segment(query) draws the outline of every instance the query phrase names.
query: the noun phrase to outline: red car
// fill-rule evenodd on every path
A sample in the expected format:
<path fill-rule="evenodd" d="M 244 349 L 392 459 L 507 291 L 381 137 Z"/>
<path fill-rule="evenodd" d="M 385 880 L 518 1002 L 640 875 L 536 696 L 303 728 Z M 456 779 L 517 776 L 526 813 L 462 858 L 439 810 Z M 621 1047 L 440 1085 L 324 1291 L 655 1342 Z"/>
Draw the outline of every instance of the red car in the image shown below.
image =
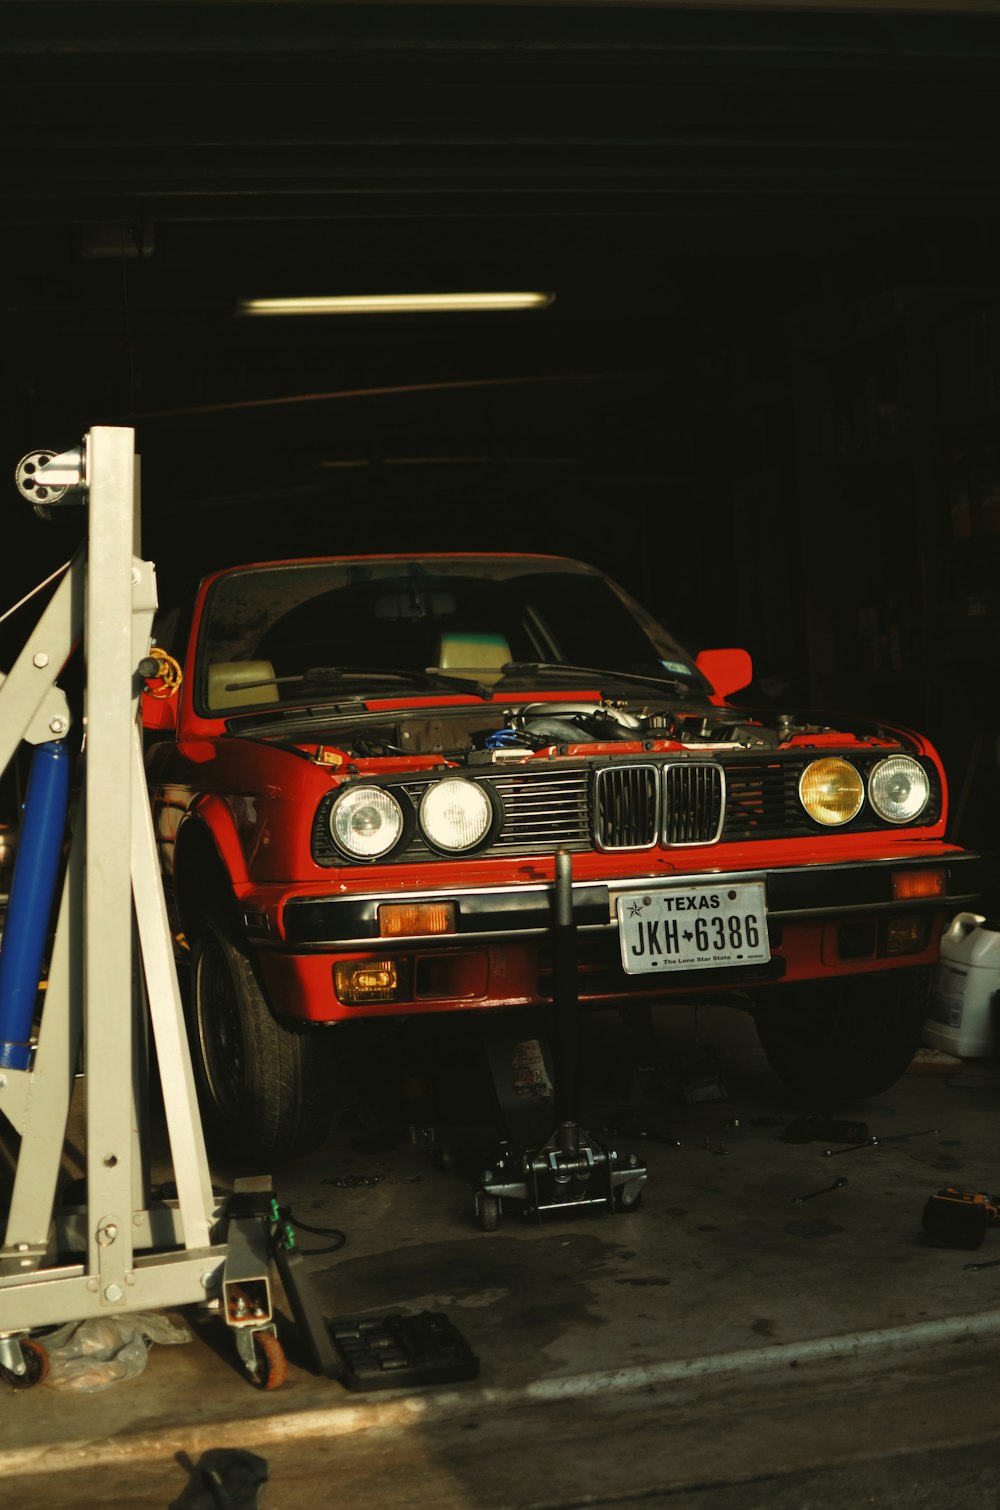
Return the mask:
<path fill-rule="evenodd" d="M 331 1057 L 353 1020 L 544 1006 L 552 997 L 551 933 L 556 850 L 570 852 L 580 1005 L 615 1007 L 724 995 L 753 1013 L 767 1058 L 798 1097 L 822 1106 L 880 1092 L 904 1071 L 920 1038 L 925 988 L 946 918 L 979 895 L 978 857 L 946 841 L 947 789 L 939 755 L 919 734 L 874 720 L 735 706 L 725 700 L 751 681 L 750 656 L 739 650 L 704 651 L 695 661 L 626 591 L 588 564 L 544 555 L 426 555 L 301 560 L 234 567 L 205 579 L 192 604 L 164 618 L 155 633 L 182 671 L 179 687 L 153 680 L 143 700 L 148 779 L 168 898 L 191 971 L 192 1045 L 203 1101 L 230 1144 L 259 1156 L 284 1156 L 317 1144 L 329 1126 Z"/>

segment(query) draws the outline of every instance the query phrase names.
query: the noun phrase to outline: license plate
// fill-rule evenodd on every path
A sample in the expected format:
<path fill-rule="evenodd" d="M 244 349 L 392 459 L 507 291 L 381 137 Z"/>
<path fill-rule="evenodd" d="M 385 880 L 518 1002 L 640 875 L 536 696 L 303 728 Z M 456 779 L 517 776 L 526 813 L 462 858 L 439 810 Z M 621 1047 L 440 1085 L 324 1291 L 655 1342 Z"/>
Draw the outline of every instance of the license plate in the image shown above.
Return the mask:
<path fill-rule="evenodd" d="M 765 887 L 762 881 L 622 893 L 616 900 L 622 962 L 625 973 L 634 974 L 766 963 L 770 958 L 766 921 Z"/>

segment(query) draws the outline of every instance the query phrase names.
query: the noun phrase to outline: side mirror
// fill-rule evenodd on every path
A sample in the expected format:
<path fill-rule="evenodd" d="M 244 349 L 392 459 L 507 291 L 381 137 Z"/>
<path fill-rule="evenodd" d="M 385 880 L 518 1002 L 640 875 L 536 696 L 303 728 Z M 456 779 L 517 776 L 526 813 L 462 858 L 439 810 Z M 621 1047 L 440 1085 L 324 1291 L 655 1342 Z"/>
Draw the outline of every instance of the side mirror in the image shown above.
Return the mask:
<path fill-rule="evenodd" d="M 141 712 L 143 731 L 151 732 L 174 731 L 177 726 L 177 704 L 178 700 L 176 695 L 166 698 L 155 697 L 144 691 L 141 695 Z"/>
<path fill-rule="evenodd" d="M 746 650 L 735 648 L 703 650 L 696 658 L 696 665 L 713 687 L 716 697 L 720 700 L 745 687 L 751 682 L 753 674 L 752 658 Z"/>

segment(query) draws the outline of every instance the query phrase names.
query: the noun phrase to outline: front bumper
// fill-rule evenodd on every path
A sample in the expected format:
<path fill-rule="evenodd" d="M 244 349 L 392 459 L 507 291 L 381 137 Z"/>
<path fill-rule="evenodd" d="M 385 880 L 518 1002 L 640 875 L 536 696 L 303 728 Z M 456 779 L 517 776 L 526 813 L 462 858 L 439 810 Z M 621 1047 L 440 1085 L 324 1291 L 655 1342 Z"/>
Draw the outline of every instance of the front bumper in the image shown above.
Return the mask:
<path fill-rule="evenodd" d="M 946 917 L 978 900 L 982 888 L 980 856 L 954 849 L 911 857 L 660 876 L 617 876 L 612 880 L 581 879 L 573 883 L 573 913 L 577 934 L 579 1000 L 592 1005 L 741 989 L 934 963 Z M 380 936 L 379 907 L 400 901 L 399 891 L 287 898 L 282 916 L 284 939 L 253 934 L 259 968 L 273 1005 L 284 1017 L 315 1022 L 377 1016 L 546 1004 L 551 998 L 550 936 L 554 919 L 554 885 L 534 882 L 493 886 L 437 888 L 407 899 L 454 905 L 454 930 L 446 935 Z M 670 978 L 626 975 L 619 961 L 617 899 L 622 893 L 760 880 L 765 884 L 771 959 L 766 965 L 674 972 Z M 333 970 L 339 960 L 403 959 L 412 988 L 402 1001 L 348 1005 L 336 999 Z M 890 919 L 925 918 L 919 943 L 899 957 L 888 957 L 884 940 Z M 940 871 L 941 887 L 935 895 L 907 896 L 905 880 L 928 870 Z"/>

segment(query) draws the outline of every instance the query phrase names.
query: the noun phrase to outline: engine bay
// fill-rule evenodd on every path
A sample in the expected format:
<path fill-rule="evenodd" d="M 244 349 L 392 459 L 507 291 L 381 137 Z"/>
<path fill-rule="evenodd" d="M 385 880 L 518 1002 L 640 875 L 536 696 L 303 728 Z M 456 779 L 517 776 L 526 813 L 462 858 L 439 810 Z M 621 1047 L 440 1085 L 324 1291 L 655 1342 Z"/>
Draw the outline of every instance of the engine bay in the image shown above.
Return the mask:
<path fill-rule="evenodd" d="M 409 708 L 383 712 L 368 711 L 316 718 L 324 750 L 333 745 L 349 759 L 442 758 L 454 764 L 476 766 L 518 762 L 543 754 L 577 754 L 617 746 L 665 752 L 765 751 L 830 743 L 898 746 L 906 742 L 899 732 L 868 721 L 852 719 L 848 728 L 790 712 L 720 709 L 679 711 L 623 701 L 564 700 L 461 709 Z"/>

